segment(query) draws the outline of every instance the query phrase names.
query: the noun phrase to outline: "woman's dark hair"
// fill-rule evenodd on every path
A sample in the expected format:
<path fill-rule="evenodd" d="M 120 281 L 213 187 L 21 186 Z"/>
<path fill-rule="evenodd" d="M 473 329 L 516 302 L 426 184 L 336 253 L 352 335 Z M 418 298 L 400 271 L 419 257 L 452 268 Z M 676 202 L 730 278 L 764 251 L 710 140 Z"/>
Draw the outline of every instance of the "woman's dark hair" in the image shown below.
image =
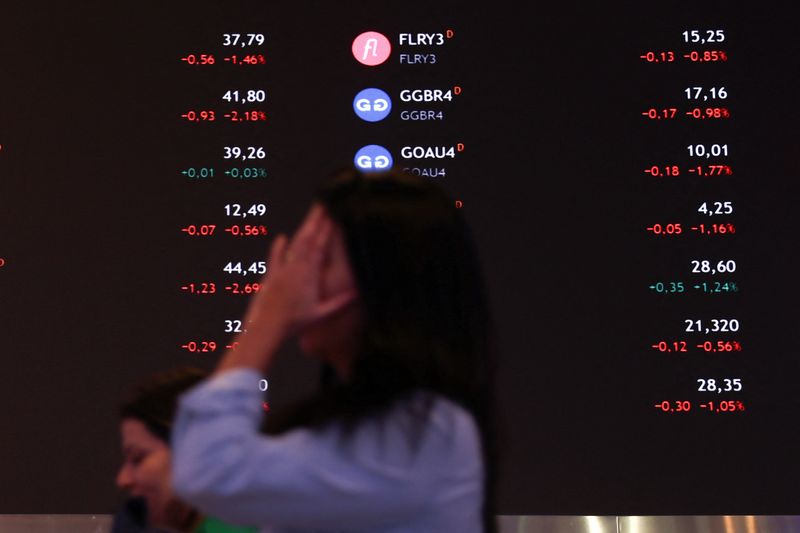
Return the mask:
<path fill-rule="evenodd" d="M 298 426 L 318 426 L 337 419 L 351 427 L 357 421 L 383 411 L 408 394 L 421 390 L 437 393 L 451 399 L 472 414 L 480 433 L 486 477 L 484 489 L 484 531 L 495 532 L 494 505 L 496 462 L 493 421 L 493 364 L 491 356 L 491 323 L 482 276 L 473 241 L 461 212 L 439 186 L 429 180 L 395 171 L 366 175 L 352 169 L 338 174 L 321 188 L 317 198 L 342 231 L 364 310 L 365 323 L 359 349 L 346 382 L 328 382 L 317 395 L 280 414 L 271 414 L 265 422 L 268 433 L 279 433 Z"/>
<path fill-rule="evenodd" d="M 130 418 L 141 421 L 152 434 L 169 444 L 172 427 L 176 412 L 178 397 L 189 389 L 207 377 L 210 373 L 198 368 L 184 367 L 154 374 L 133 386 L 127 393 L 119 408 L 119 415 L 121 419 Z"/>

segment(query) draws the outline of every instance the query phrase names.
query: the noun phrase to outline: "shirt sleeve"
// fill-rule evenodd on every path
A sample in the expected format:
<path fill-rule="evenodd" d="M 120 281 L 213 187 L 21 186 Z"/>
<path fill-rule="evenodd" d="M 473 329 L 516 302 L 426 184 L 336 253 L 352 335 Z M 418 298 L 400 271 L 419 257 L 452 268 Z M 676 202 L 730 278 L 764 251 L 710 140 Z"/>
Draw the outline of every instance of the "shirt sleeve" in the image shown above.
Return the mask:
<path fill-rule="evenodd" d="M 222 373 L 203 383 L 182 397 L 172 438 L 173 460 L 173 489 L 179 497 L 211 515 L 238 523 L 306 528 L 355 527 L 363 528 L 400 523 L 447 498 L 456 499 L 465 492 L 480 491 L 481 477 L 477 434 L 470 416 L 464 412 L 454 417 L 451 412 L 434 412 L 417 443 L 409 438 L 409 418 L 398 414 L 359 425 L 350 437 L 344 438 L 341 430 L 335 423 L 321 430 L 297 429 L 278 436 L 265 436 L 257 430 L 263 411 L 258 381 L 262 377 L 254 370 L 236 369 Z"/>

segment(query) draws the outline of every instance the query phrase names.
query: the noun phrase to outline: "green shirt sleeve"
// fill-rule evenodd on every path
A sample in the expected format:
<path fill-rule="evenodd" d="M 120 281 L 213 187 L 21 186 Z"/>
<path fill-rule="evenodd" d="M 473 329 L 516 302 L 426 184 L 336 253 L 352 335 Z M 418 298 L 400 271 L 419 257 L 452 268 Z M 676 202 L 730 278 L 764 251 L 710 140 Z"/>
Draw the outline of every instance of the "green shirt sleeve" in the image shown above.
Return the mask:
<path fill-rule="evenodd" d="M 228 524 L 218 519 L 211 517 L 206 517 L 193 532 L 196 533 L 257 533 L 258 529 L 254 527 L 237 526 Z"/>

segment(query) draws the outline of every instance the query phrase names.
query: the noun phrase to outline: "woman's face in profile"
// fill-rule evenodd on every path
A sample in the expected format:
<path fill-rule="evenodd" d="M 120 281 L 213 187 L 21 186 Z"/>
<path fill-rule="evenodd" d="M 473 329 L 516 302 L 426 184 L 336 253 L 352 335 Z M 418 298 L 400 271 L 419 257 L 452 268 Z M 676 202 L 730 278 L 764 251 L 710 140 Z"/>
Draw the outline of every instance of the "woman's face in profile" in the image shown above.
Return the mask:
<path fill-rule="evenodd" d="M 133 497 L 140 497 L 146 499 L 148 511 L 148 520 L 151 525 L 162 525 L 168 522 L 167 510 L 174 501 L 170 483 L 170 467 L 171 453 L 168 445 L 149 431 L 144 423 L 136 419 L 126 418 L 121 423 L 121 427 L 123 462 L 116 479 L 117 486 L 126 491 Z"/>
<path fill-rule="evenodd" d="M 307 328 L 299 334 L 300 349 L 306 354 L 331 364 L 341 373 L 348 366 L 356 348 L 363 320 L 360 306 L 357 299 L 354 304 Z M 341 227 L 335 224 L 322 266 L 320 285 L 320 295 L 323 300 L 348 291 L 357 290 L 356 280 L 351 268 Z"/>

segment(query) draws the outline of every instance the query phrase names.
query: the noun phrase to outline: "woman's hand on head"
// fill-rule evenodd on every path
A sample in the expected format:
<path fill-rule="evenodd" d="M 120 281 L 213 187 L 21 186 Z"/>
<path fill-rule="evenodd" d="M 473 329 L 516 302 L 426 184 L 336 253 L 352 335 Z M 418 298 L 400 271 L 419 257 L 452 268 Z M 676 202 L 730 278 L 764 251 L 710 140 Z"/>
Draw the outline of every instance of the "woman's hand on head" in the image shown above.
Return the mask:
<path fill-rule="evenodd" d="M 260 288 L 251 301 L 245 317 L 246 333 L 238 335 L 235 343 L 236 349 L 229 350 L 219 363 L 217 373 L 236 367 L 250 367 L 266 373 L 277 350 L 283 341 L 315 323 L 350 305 L 358 297 L 355 289 L 340 290 L 336 294 L 323 298 L 322 277 L 325 259 L 330 247 L 334 228 L 333 223 L 320 205 L 314 205 L 291 241 L 284 235 L 279 235 L 273 243 L 270 251 L 266 273 L 260 284 Z"/>
<path fill-rule="evenodd" d="M 355 300 L 357 292 L 349 290 L 323 298 L 322 283 L 322 273 L 325 259 L 329 251 L 335 224 L 327 215 L 321 205 L 315 204 L 310 210 L 303 223 L 291 240 L 282 234 L 275 239 L 270 250 L 267 273 L 264 277 L 259 291 L 252 300 L 246 316 L 247 330 L 257 330 L 274 326 L 279 327 L 285 338 L 294 335 L 306 327 L 342 309 Z"/>

